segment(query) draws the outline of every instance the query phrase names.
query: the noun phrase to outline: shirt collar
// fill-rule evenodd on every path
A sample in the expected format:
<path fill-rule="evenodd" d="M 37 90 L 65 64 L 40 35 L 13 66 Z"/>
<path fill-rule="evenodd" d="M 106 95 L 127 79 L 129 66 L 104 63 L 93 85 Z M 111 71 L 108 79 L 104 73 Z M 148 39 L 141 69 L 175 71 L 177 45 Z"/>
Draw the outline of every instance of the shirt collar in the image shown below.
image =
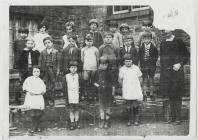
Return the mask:
<path fill-rule="evenodd" d="M 46 49 L 48 54 L 50 54 L 52 52 L 52 48 L 50 49 Z"/>
<path fill-rule="evenodd" d="M 165 40 L 168 41 L 174 41 L 172 40 L 176 37 L 173 35 L 172 34 L 171 38 Z"/>

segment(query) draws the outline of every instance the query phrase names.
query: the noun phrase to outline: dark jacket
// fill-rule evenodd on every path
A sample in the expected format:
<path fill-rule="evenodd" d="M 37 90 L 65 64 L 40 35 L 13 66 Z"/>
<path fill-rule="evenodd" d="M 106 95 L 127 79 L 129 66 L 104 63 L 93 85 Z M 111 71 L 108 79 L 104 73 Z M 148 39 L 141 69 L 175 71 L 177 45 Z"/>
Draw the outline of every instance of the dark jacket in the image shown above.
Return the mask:
<path fill-rule="evenodd" d="M 52 53 L 51 51 L 52 55 L 52 67 L 55 73 L 58 73 L 56 72 L 60 71 L 60 59 L 58 55 L 58 51 L 56 49 L 52 48 Z M 47 51 L 47 49 L 44 49 L 41 53 L 39 59 L 39 65 L 41 69 L 41 72 L 45 72 L 46 66 Z"/>
<path fill-rule="evenodd" d="M 69 67 L 69 62 L 72 61 L 77 61 L 79 63 L 79 67 L 77 68 L 81 69 L 81 50 L 78 48 L 74 46 L 69 46 L 65 48 L 62 52 L 62 63 L 61 68 L 64 73 L 68 71 Z M 70 54 L 70 52 L 73 47 L 72 54 Z"/>
<path fill-rule="evenodd" d="M 175 98 L 180 97 L 184 95 L 184 76 L 183 65 L 185 65 L 188 61 L 190 56 L 188 51 L 184 43 L 181 39 L 174 38 L 173 41 L 169 41 L 163 40 L 160 45 L 160 62 L 161 66 L 160 77 L 160 94 L 164 96 L 173 97 Z M 173 65 L 179 63 L 181 64 L 181 68 L 177 71 L 173 70 Z"/>
<path fill-rule="evenodd" d="M 130 51 L 129 49 L 129 54 L 133 55 L 132 56 L 132 58 L 133 64 L 138 65 L 138 55 L 137 51 L 135 47 L 131 46 Z M 120 65 L 123 66 L 124 64 L 124 55 L 128 53 L 126 49 L 125 50 L 125 46 L 123 46 L 120 51 L 119 53 L 120 55 Z"/>
<path fill-rule="evenodd" d="M 95 33 L 88 31 L 90 32 L 85 33 L 87 34 L 91 34 L 93 37 L 93 47 L 94 45 L 97 49 L 98 48 L 103 44 L 103 40 L 102 36 L 100 32 L 93 32 Z M 85 37 L 85 36 L 84 35 L 84 37 Z"/>
<path fill-rule="evenodd" d="M 156 47 L 151 43 L 150 45 L 149 54 L 149 61 L 145 61 L 144 59 L 145 51 L 145 45 L 143 44 L 140 46 L 138 54 L 139 55 L 140 65 L 141 69 L 147 68 L 149 65 L 149 68 L 154 69 L 156 69 L 156 64 L 158 57 L 158 51 Z"/>
<path fill-rule="evenodd" d="M 16 40 L 13 45 L 14 55 L 14 67 L 15 69 L 19 69 L 20 65 L 19 67 L 20 64 L 18 63 L 22 52 L 26 46 L 26 44 L 25 46 L 26 40 Z"/>
<path fill-rule="evenodd" d="M 32 66 L 37 65 L 38 65 L 39 57 L 40 54 L 39 51 L 35 50 L 29 50 L 25 48 L 22 52 L 20 57 L 19 60 L 18 65 L 19 63 L 19 69 L 22 70 L 28 70 L 28 61 L 29 51 L 31 54 Z"/>

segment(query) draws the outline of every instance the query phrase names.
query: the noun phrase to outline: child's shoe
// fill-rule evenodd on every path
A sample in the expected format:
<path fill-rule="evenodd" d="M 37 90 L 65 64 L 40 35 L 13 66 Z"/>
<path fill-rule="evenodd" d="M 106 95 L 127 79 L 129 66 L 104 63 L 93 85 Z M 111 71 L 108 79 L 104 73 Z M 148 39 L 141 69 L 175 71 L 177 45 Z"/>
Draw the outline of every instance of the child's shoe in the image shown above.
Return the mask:
<path fill-rule="evenodd" d="M 104 123 L 104 128 L 106 129 L 110 127 L 110 122 L 109 121 L 111 120 L 107 119 L 109 120 L 105 120 Z"/>
<path fill-rule="evenodd" d="M 71 122 L 70 129 L 70 130 L 74 130 L 75 128 L 74 122 Z"/>
<path fill-rule="evenodd" d="M 135 120 L 134 125 L 137 126 L 139 125 L 139 115 L 135 115 Z"/>
<path fill-rule="evenodd" d="M 77 122 L 76 120 L 75 124 L 75 128 L 80 129 L 81 127 L 78 120 Z"/>

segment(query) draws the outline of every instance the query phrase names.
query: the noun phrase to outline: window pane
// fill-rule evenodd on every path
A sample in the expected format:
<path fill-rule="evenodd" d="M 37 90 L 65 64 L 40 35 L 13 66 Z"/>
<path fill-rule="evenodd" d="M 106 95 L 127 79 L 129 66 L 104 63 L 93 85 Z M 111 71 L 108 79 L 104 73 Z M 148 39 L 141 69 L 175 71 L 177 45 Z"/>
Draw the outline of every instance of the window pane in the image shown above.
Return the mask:
<path fill-rule="evenodd" d="M 119 11 L 128 10 L 129 8 L 129 6 L 114 6 L 114 11 Z"/>

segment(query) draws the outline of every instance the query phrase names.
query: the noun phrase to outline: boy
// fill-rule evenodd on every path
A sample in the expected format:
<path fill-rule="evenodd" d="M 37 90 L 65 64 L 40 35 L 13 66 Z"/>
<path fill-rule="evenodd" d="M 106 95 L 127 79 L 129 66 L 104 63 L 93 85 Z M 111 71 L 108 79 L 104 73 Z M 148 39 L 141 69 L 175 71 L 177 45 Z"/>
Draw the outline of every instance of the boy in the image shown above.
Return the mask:
<path fill-rule="evenodd" d="M 143 90 L 144 100 L 146 100 L 147 94 L 147 85 L 149 85 L 150 96 L 151 100 L 155 100 L 154 91 L 154 76 L 156 68 L 156 64 L 158 57 L 158 53 L 157 49 L 153 44 L 151 41 L 152 39 L 152 34 L 150 32 L 146 32 L 142 35 L 143 43 L 139 49 L 140 67 L 143 74 L 142 76 L 143 78 Z"/>
<path fill-rule="evenodd" d="M 109 67 L 107 57 L 103 56 L 100 59 L 100 63 L 99 68 L 95 76 L 95 81 L 94 85 L 98 88 L 99 100 L 99 105 L 100 119 L 100 123 L 98 127 L 108 129 L 106 128 L 110 127 L 110 109 L 113 99 L 112 95 L 113 97 L 115 94 L 115 87 L 116 81 L 114 75 L 109 71 Z"/>
<path fill-rule="evenodd" d="M 38 65 L 38 61 L 40 53 L 36 50 L 33 49 L 35 45 L 35 43 L 33 39 L 31 38 L 27 38 L 26 40 L 26 44 L 25 44 L 26 46 L 22 52 L 20 57 L 19 60 L 19 68 L 22 74 L 22 79 L 24 80 L 29 76 L 32 74 L 32 66 L 34 65 Z"/>
<path fill-rule="evenodd" d="M 131 54 L 133 62 L 133 64 L 138 65 L 138 55 L 137 51 L 135 47 L 134 40 L 132 35 L 127 35 L 123 37 L 124 47 L 122 48 L 121 49 L 119 53 L 120 53 L 120 65 L 123 66 L 124 64 L 124 55 L 127 54 Z"/>
<path fill-rule="evenodd" d="M 109 29 L 112 34 L 113 32 L 114 37 L 112 43 L 117 49 L 119 49 L 123 47 L 123 43 L 122 36 L 118 31 L 117 28 L 118 30 L 118 23 L 115 21 L 110 21 L 110 24 Z"/>
<path fill-rule="evenodd" d="M 113 73 L 116 79 L 117 79 L 118 75 L 117 77 L 118 69 L 118 60 L 120 59 L 119 56 L 119 50 L 114 47 L 112 43 L 112 40 L 114 36 L 113 35 L 111 32 L 105 32 L 104 35 L 104 44 L 100 46 L 99 51 L 100 57 L 104 56 L 107 57 L 108 61 L 109 61 L 109 65 L 110 69 Z"/>
<path fill-rule="evenodd" d="M 19 57 L 20 57 L 22 52 L 26 46 L 25 43 L 26 45 L 26 39 L 29 33 L 29 30 L 25 28 L 20 28 L 18 32 L 20 36 L 19 35 L 19 39 L 16 40 L 13 45 L 14 53 L 14 68 L 17 69 L 19 68 Z"/>
<path fill-rule="evenodd" d="M 97 29 L 99 25 L 97 20 L 95 19 L 91 19 L 89 22 L 90 31 L 86 34 L 91 34 L 93 38 L 93 46 L 96 46 L 94 47 L 99 48 L 99 46 L 103 44 L 103 39 L 101 33 L 97 31 Z"/>
<path fill-rule="evenodd" d="M 124 57 L 124 66 L 121 67 L 119 73 L 119 82 L 122 86 L 122 95 L 123 99 L 125 99 L 127 104 L 127 108 L 128 120 L 127 126 L 131 126 L 134 122 L 134 125 L 139 125 L 139 103 L 142 99 L 143 98 L 140 81 L 139 79 L 142 75 L 142 74 L 138 66 L 134 65 L 133 66 L 132 57 L 130 54 L 125 54 Z"/>
<path fill-rule="evenodd" d="M 68 41 L 69 43 L 67 47 L 65 48 L 64 49 L 62 53 L 62 72 L 65 74 L 69 72 L 69 62 L 72 61 L 77 61 L 79 65 L 80 68 L 80 66 L 81 56 L 81 54 L 80 49 L 76 46 L 77 36 L 74 34 L 72 34 L 68 36 Z M 79 71 L 80 69 L 79 67 Z"/>
<path fill-rule="evenodd" d="M 81 54 L 81 60 L 83 64 L 83 73 L 84 87 L 84 91 L 85 97 L 86 95 L 89 101 L 90 101 L 97 95 L 93 95 L 93 92 L 92 95 L 87 95 L 88 94 L 87 89 L 87 87 L 89 87 L 93 81 L 93 78 L 98 67 L 99 57 L 99 53 L 98 49 L 94 46 L 93 45 L 93 37 L 89 34 L 88 34 L 85 39 L 85 43 L 86 45 L 83 49 L 82 47 Z"/>
<path fill-rule="evenodd" d="M 47 32 L 48 28 L 48 25 L 43 23 L 43 24 L 38 25 L 38 30 L 39 32 L 34 36 L 35 44 L 35 50 L 39 50 L 37 51 L 41 52 L 45 49 L 45 45 L 43 43 L 43 39 L 47 37 L 50 37 Z"/>
<path fill-rule="evenodd" d="M 66 74 L 64 77 L 63 84 L 64 94 L 66 94 L 66 104 L 67 104 L 69 108 L 70 124 L 70 130 L 73 130 L 77 128 L 80 129 L 79 120 L 79 89 L 80 85 L 79 76 L 77 72 L 78 64 L 78 62 L 76 61 L 70 61 L 69 63 L 69 67 L 70 73 Z"/>
<path fill-rule="evenodd" d="M 60 71 L 60 61 L 58 57 L 58 52 L 57 50 L 53 48 L 53 41 L 51 37 L 47 37 L 43 39 L 43 42 L 46 48 L 41 53 L 39 59 L 39 65 L 41 69 L 42 77 L 45 82 L 47 87 L 47 91 L 45 95 L 45 102 L 48 107 L 48 105 L 52 106 L 54 103 L 53 94 L 54 96 L 55 84 L 56 76 L 58 76 Z"/>

